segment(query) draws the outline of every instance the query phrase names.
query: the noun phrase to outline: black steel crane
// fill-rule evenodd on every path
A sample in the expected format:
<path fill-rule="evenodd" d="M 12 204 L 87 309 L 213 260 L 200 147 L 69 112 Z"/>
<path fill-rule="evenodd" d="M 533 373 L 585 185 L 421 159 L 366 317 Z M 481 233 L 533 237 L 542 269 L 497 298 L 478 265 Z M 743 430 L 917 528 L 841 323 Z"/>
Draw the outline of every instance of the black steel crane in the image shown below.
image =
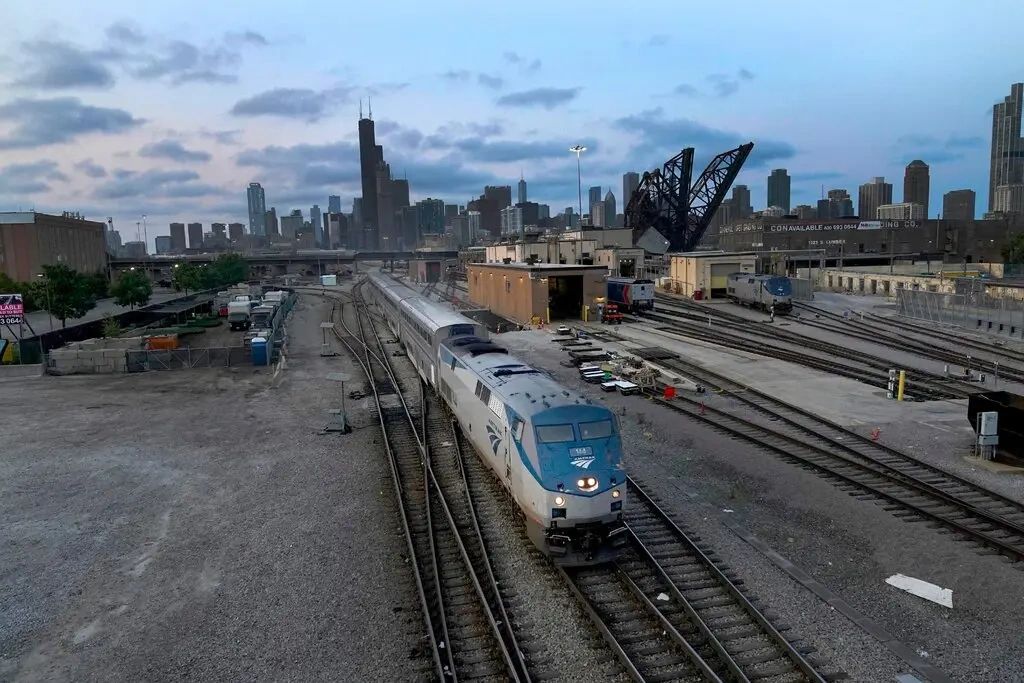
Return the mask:
<path fill-rule="evenodd" d="M 694 148 L 688 147 L 667 161 L 661 169 L 645 172 L 637 188 L 629 199 L 625 211 L 625 226 L 633 229 L 634 244 L 652 227 L 668 241 L 669 251 L 691 251 L 696 247 L 754 145 L 750 142 L 715 156 L 695 182 L 691 183 Z"/>

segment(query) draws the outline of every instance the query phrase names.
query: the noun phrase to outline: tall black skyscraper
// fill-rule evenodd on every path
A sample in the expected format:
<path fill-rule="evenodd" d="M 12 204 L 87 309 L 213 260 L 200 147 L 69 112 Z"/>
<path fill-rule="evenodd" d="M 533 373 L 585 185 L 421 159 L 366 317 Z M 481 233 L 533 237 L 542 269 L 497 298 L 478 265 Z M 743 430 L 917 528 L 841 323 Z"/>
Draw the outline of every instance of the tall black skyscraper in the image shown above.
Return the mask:
<path fill-rule="evenodd" d="M 768 178 L 767 185 L 768 190 L 767 205 L 770 207 L 775 206 L 781 208 L 784 212 L 788 214 L 790 210 L 791 200 L 791 180 L 787 173 L 786 169 L 774 169 Z"/>
<path fill-rule="evenodd" d="M 361 116 L 358 123 L 358 128 L 360 152 L 361 186 L 362 190 L 361 213 L 362 220 L 360 225 L 355 226 L 355 232 L 361 231 L 365 242 L 359 245 L 370 250 L 379 248 L 377 186 L 377 170 L 381 155 L 375 141 L 375 130 L 372 118 L 365 118 Z"/>

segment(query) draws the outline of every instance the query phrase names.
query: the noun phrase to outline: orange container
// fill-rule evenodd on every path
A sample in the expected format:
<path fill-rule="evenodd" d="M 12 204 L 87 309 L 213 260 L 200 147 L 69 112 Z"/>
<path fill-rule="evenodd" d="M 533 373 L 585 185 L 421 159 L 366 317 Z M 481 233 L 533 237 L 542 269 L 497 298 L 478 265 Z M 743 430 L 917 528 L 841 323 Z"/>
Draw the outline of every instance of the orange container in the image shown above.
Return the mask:
<path fill-rule="evenodd" d="M 172 350 L 178 348 L 178 337 L 175 333 L 170 335 L 152 336 L 147 339 L 147 350 Z"/>

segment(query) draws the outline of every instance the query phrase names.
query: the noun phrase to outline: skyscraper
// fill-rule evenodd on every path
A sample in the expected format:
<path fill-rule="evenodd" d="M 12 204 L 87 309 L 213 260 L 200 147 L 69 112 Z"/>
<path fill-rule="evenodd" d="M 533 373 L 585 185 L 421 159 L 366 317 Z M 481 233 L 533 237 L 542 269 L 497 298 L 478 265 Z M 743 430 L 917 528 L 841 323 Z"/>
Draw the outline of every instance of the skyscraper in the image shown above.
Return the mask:
<path fill-rule="evenodd" d="M 623 175 L 623 188 L 622 201 L 624 210 L 628 205 L 633 194 L 639 185 L 639 174 L 635 172 L 628 172 Z"/>
<path fill-rule="evenodd" d="M 930 180 L 929 175 L 929 166 L 921 160 L 913 160 L 905 168 L 903 203 L 913 203 L 922 205 L 924 217 L 928 218 Z"/>
<path fill-rule="evenodd" d="M 176 253 L 183 253 L 186 249 L 185 225 L 179 222 L 177 223 L 171 223 L 170 226 L 171 250 Z"/>
<path fill-rule="evenodd" d="M 498 210 L 506 207 L 512 204 L 511 199 L 511 186 L 485 186 L 483 198 L 491 200 L 496 202 Z"/>
<path fill-rule="evenodd" d="M 280 217 L 280 230 L 281 236 L 291 239 L 295 239 L 302 231 L 304 226 L 304 220 L 301 210 L 295 209 L 287 216 Z"/>
<path fill-rule="evenodd" d="M 521 175 L 520 181 L 518 183 L 518 203 L 523 203 L 527 202 L 527 184 L 525 180 Z"/>
<path fill-rule="evenodd" d="M 382 156 L 375 142 L 375 132 L 373 119 L 369 117 L 365 118 L 361 117 L 358 122 L 362 198 L 361 225 L 357 225 L 355 230 L 364 232 L 359 246 L 368 249 L 377 249 L 379 245 L 379 237 L 377 225 L 378 217 L 377 184 L 377 169 Z"/>
<path fill-rule="evenodd" d="M 993 116 L 990 177 L 988 204 L 989 211 L 994 210 L 996 190 L 998 186 L 1024 183 L 1024 139 L 1021 135 L 1022 131 L 1022 105 L 1024 105 L 1024 83 L 1016 83 L 1011 85 L 1010 95 L 993 107 Z"/>
<path fill-rule="evenodd" d="M 786 215 L 789 213 L 791 204 L 791 179 L 786 169 L 774 169 L 768 177 L 767 186 L 767 207 L 780 207 Z"/>
<path fill-rule="evenodd" d="M 610 188 L 603 199 L 604 207 L 605 227 L 616 227 L 616 199 Z"/>
<path fill-rule="evenodd" d="M 974 219 L 976 212 L 976 195 L 974 191 L 969 189 L 949 191 L 943 197 L 943 205 L 942 218 L 956 220 L 969 220 Z"/>
<path fill-rule="evenodd" d="M 591 216 L 591 224 L 594 224 L 593 220 L 594 206 L 602 201 L 601 186 L 593 186 L 589 188 L 588 197 L 589 195 L 588 209 Z"/>
<path fill-rule="evenodd" d="M 203 228 L 202 223 L 193 222 L 188 224 L 188 234 L 189 248 L 194 250 L 203 249 Z"/>
<path fill-rule="evenodd" d="M 322 216 L 320 208 L 318 204 L 314 204 L 310 210 L 310 220 L 314 234 L 314 240 L 318 247 L 326 248 L 327 241 L 324 234 L 322 223 Z"/>
<path fill-rule="evenodd" d="M 251 235 L 260 236 L 264 236 L 266 232 L 264 223 L 266 210 L 265 195 L 264 190 L 259 182 L 249 183 L 247 190 L 248 213 L 249 223 L 249 231 Z"/>
<path fill-rule="evenodd" d="M 606 227 L 607 222 L 605 212 L 605 205 L 603 201 L 597 201 L 591 205 L 590 212 L 590 225 L 594 227 Z"/>
<path fill-rule="evenodd" d="M 877 216 L 877 210 L 879 206 L 892 203 L 892 184 L 885 182 L 884 177 L 874 177 L 871 182 L 863 184 L 859 187 L 858 215 L 862 218 L 868 220 L 875 220 Z"/>
<path fill-rule="evenodd" d="M 228 237 L 231 242 L 238 242 L 244 237 L 245 231 L 245 226 L 241 223 L 233 222 L 228 225 Z"/>
<path fill-rule="evenodd" d="M 337 195 L 330 195 L 328 202 L 328 213 L 341 213 L 341 197 Z"/>
<path fill-rule="evenodd" d="M 831 189 L 827 194 L 829 207 L 828 218 L 838 218 L 855 216 L 852 200 L 847 190 L 843 189 Z M 890 197 L 891 195 L 891 184 L 890 187 Z M 876 217 L 872 215 L 872 220 Z"/>
<path fill-rule="evenodd" d="M 733 210 L 731 219 L 736 220 L 748 218 L 752 215 L 753 211 L 750 198 L 750 192 L 748 186 L 744 185 L 734 185 L 731 199 L 733 204 L 732 209 Z"/>
<path fill-rule="evenodd" d="M 265 213 L 265 222 L 266 236 L 268 239 L 279 236 L 279 224 L 275 206 L 271 208 Z"/>

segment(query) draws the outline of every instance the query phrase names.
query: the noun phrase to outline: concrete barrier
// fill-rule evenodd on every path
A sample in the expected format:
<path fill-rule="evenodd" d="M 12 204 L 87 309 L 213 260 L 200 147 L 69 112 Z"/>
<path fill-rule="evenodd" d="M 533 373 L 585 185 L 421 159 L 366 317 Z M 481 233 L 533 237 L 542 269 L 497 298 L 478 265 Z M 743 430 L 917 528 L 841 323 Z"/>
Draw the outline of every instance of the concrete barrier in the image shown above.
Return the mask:
<path fill-rule="evenodd" d="M 0 381 L 11 379 L 39 376 L 43 374 L 44 365 L 40 364 L 28 364 L 22 365 L 18 365 L 0 365 Z"/>
<path fill-rule="evenodd" d="M 129 338 L 91 339 L 73 343 L 63 348 L 51 351 L 48 357 L 47 372 L 54 375 L 89 374 L 105 374 L 122 373 L 127 371 L 127 351 L 141 349 L 143 345 L 143 337 L 133 337 Z"/>

